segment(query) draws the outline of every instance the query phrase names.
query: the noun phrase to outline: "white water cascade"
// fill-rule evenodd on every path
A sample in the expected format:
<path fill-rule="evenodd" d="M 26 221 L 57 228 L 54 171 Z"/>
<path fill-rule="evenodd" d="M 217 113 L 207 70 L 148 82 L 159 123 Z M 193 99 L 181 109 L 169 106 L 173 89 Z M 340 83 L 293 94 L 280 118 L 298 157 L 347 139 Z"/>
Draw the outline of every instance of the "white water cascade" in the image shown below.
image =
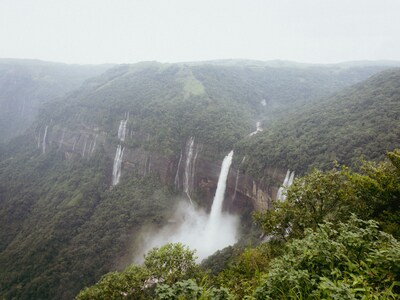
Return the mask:
<path fill-rule="evenodd" d="M 233 156 L 233 150 L 224 158 L 221 168 L 216 191 L 211 209 L 209 222 L 207 226 L 210 234 L 214 234 L 217 233 L 222 211 L 222 206 L 224 199 L 226 187 L 226 183 Z"/>
<path fill-rule="evenodd" d="M 126 112 L 125 115 L 125 119 L 120 121 L 120 124 L 118 130 L 118 137 L 120 140 L 120 141 L 124 142 L 126 137 L 126 129 L 127 123 L 129 119 L 129 112 Z"/>
<path fill-rule="evenodd" d="M 282 201 L 286 200 L 286 197 L 285 192 L 293 183 L 295 175 L 295 171 L 291 172 L 290 171 L 289 169 L 287 172 L 284 180 L 281 187 L 279 189 L 277 193 L 276 199 L 280 201 Z"/>
<path fill-rule="evenodd" d="M 295 175 L 295 174 L 294 170 L 291 174 L 287 183 L 287 186 L 290 187 L 293 183 Z"/>
<path fill-rule="evenodd" d="M 114 160 L 113 166 L 112 177 L 112 185 L 114 186 L 118 184 L 120 179 L 121 173 L 121 169 L 123 154 L 124 148 L 121 147 L 121 145 L 118 145 L 116 153 Z"/>
<path fill-rule="evenodd" d="M 40 149 L 41 145 L 41 130 L 39 130 L 38 138 L 36 135 L 36 132 L 35 134 L 35 138 L 37 137 L 37 141 L 38 143 L 37 144 L 37 148 Z"/>
<path fill-rule="evenodd" d="M 126 134 L 126 130 L 127 120 L 121 120 L 120 123 L 118 131 L 118 137 L 121 141 L 125 141 Z"/>
<path fill-rule="evenodd" d="M 175 183 L 175 189 L 178 190 L 179 190 L 179 172 L 182 159 L 182 151 L 181 151 L 179 160 L 176 173 L 175 178 L 174 185 Z"/>
<path fill-rule="evenodd" d="M 118 184 L 120 179 L 121 173 L 122 160 L 123 156 L 124 148 L 120 145 L 118 145 L 115 156 L 113 165 L 112 178 L 112 186 L 114 186 Z M 125 119 L 120 121 L 120 124 L 118 130 L 118 139 L 123 142 L 125 141 L 126 133 L 126 129 L 127 123 L 129 119 L 129 112 L 126 112 L 124 118 L 125 116 Z M 92 150 L 93 152 L 96 145 L 97 134 L 94 142 L 94 146 Z"/>
<path fill-rule="evenodd" d="M 135 262 L 141 262 L 143 258 L 143 254 L 154 247 L 159 247 L 167 243 L 173 243 L 180 242 L 188 246 L 192 249 L 196 249 L 196 255 L 198 255 L 198 262 L 217 251 L 235 243 L 237 239 L 238 218 L 226 212 L 222 212 L 222 208 L 225 194 L 227 179 L 233 156 L 232 150 L 224 159 L 222 164 L 217 187 L 212 206 L 211 211 L 209 215 L 201 209 L 182 201 L 176 210 L 171 223 L 159 231 L 155 231 L 149 230 L 142 233 L 143 237 L 140 243 L 143 244 L 143 249 L 136 255 Z"/>
<path fill-rule="evenodd" d="M 183 185 L 184 193 L 186 194 L 192 204 L 192 200 L 190 194 L 194 179 L 194 172 L 195 164 L 197 157 L 198 153 L 198 149 L 196 148 L 195 154 L 193 159 L 194 147 L 194 137 L 190 137 L 187 143 L 186 148 L 186 159 L 184 171 L 184 176 Z"/>
<path fill-rule="evenodd" d="M 254 132 L 250 133 L 250 136 L 252 136 L 258 133 L 259 132 L 263 131 L 263 128 L 261 126 L 261 122 L 257 121 L 256 124 L 256 130 Z"/>
<path fill-rule="evenodd" d="M 98 134 L 96 134 L 93 144 L 93 145 L 90 152 L 92 154 L 93 153 L 95 149 L 98 136 Z"/>
<path fill-rule="evenodd" d="M 46 125 L 43 139 L 42 146 L 43 154 L 45 154 L 46 148 L 46 141 L 48 126 Z"/>

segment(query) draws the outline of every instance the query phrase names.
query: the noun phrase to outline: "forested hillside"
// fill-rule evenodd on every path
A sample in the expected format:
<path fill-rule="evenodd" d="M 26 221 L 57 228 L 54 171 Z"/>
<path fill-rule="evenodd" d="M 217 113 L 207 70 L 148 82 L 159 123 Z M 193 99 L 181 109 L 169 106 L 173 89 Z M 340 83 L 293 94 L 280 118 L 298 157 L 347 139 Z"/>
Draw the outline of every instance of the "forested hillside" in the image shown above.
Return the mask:
<path fill-rule="evenodd" d="M 337 161 L 341 164 L 346 164 L 355 167 L 360 163 L 360 157 L 363 156 L 368 159 L 382 159 L 386 151 L 399 147 L 400 135 L 400 69 L 385 71 L 334 95 L 308 104 L 272 124 L 261 133 L 241 141 L 238 150 L 249 157 L 246 163 L 248 172 L 262 176 L 262 171 L 266 166 L 271 165 L 286 167 L 301 173 L 314 167 L 325 168 L 333 167 L 332 162 Z"/>
<path fill-rule="evenodd" d="M 141 229 L 150 226 L 158 228 L 169 223 L 179 197 L 192 195 L 194 203 L 208 211 L 216 188 L 222 158 L 234 148 L 235 173 L 231 172 L 227 187 L 231 201 L 223 207 L 228 210 L 234 201 L 241 201 L 238 210 L 246 217 L 257 201 L 262 202 L 260 207 L 270 207 L 287 168 L 303 173 L 312 166 L 326 167 L 335 159 L 350 164 L 364 154 L 371 159 L 381 159 L 387 151 L 399 146 L 398 109 L 400 71 L 390 70 L 358 83 L 388 66 L 298 65 L 280 65 L 241 61 L 233 63 L 212 63 L 164 64 L 153 62 L 116 66 L 80 84 L 78 78 L 60 71 L 67 78 L 75 77 L 73 83 L 64 85 L 63 93 L 73 86 L 78 88 L 62 97 L 49 92 L 47 103 L 41 106 L 38 117 L 25 132 L 0 148 L 0 299 L 72 299 L 82 288 L 92 285 L 108 272 L 122 269 L 131 264 Z M 259 295 L 266 293 L 260 281 L 272 259 L 278 256 L 281 244 L 243 251 L 243 242 L 230 260 L 217 259 L 219 266 L 231 266 L 218 275 L 218 283 L 210 293 L 221 296 L 233 292 L 238 297 L 253 294 L 255 286 L 260 285 Z M 195 266 L 190 276 L 176 276 L 157 291 L 159 296 L 185 285 L 201 293 L 200 281 L 209 285 L 211 281 L 201 280 L 206 274 Z M 396 205 L 391 202 L 362 211 L 363 217 L 382 221 L 388 210 L 393 221 L 382 229 L 392 233 L 398 222 L 395 217 Z M 157 267 L 150 259 L 145 269 L 133 267 L 123 276 L 139 284 L 133 288 L 141 290 Z M 247 277 L 248 290 L 236 291 L 227 283 L 233 279 L 236 271 Z M 396 170 L 385 161 L 393 188 L 389 195 L 398 196 Z M 115 167 L 117 161 L 122 171 L 121 181 L 114 183 Z M 234 265 L 250 263 L 248 273 L 243 274 Z M 247 219 L 246 235 L 261 229 L 251 228 L 252 220 Z M 263 132 L 248 136 L 255 130 L 257 120 L 262 123 Z M 260 225 L 268 236 L 268 227 L 260 216 Z M 114 282 L 113 275 L 107 275 L 103 282 Z M 191 190 L 184 190 L 183 185 L 191 180 Z M 254 255 L 258 257 L 255 268 L 250 262 Z M 238 182 L 245 177 L 242 190 L 238 189 Z M 7 94 L 19 96 L 16 91 L 6 89 Z M 40 80 L 40 89 L 51 89 Z M 38 105 L 44 98 L 44 93 L 35 100 Z M 349 208 L 343 221 L 350 220 Z M 90 298 L 92 290 L 80 296 Z M 266 171 L 269 166 L 277 166 L 274 170 Z M 118 159 L 118 148 L 124 156 Z M 266 182 L 273 183 L 263 191 Z M 35 95 L 30 89 L 22 92 Z M 259 265 L 262 272 L 254 274 Z M 176 284 L 190 278 L 195 280 Z M 382 236 L 374 230 L 374 236 Z"/>
<path fill-rule="evenodd" d="M 311 66 L 303 68 L 291 67 L 277 68 L 259 65 L 217 66 L 210 64 L 191 65 L 181 64 L 161 64 L 154 62 L 147 62 L 134 65 L 124 65 L 116 67 L 97 78 L 91 80 L 66 98 L 45 107 L 40 119 L 42 126 L 51 123 L 72 128 L 87 127 L 95 128 L 113 135 L 117 134 L 118 124 L 126 112 L 131 112 L 127 127 L 136 134 L 125 142 L 133 147 L 139 146 L 167 154 L 176 153 L 183 140 L 190 136 L 196 136 L 198 141 L 205 144 L 204 154 L 215 158 L 215 149 L 219 155 L 225 154 L 242 138 L 255 129 L 255 119 L 259 121 L 265 120 L 265 125 L 297 106 L 360 81 L 385 68 L 380 66 L 354 67 Z"/>
<path fill-rule="evenodd" d="M 36 119 L 39 109 L 44 103 L 54 101 L 58 98 L 65 96 L 65 94 L 77 88 L 87 79 L 99 75 L 112 65 L 100 65 L 96 66 L 84 65 L 69 65 L 58 63 L 45 62 L 36 60 L 0 59 L 0 143 L 3 143 L 16 136 L 23 133 Z"/>

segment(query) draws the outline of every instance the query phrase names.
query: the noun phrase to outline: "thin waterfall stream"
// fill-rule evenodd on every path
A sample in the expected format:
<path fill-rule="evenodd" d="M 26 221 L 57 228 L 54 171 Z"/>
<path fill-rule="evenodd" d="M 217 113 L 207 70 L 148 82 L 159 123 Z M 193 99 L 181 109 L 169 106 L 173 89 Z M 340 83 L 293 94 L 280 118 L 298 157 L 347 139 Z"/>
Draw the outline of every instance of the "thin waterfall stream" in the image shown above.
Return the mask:
<path fill-rule="evenodd" d="M 114 160 L 112 174 L 112 186 L 114 186 L 118 184 L 120 180 L 121 174 L 122 163 L 124 148 L 120 143 L 117 147 L 117 148 Z M 124 142 L 126 137 L 126 129 L 127 123 L 129 119 L 129 112 L 125 113 L 125 119 L 120 121 L 120 124 L 118 130 L 118 139 L 122 142 Z M 95 149 L 93 148 L 92 152 Z M 96 140 L 95 138 L 95 142 L 96 144 Z"/>

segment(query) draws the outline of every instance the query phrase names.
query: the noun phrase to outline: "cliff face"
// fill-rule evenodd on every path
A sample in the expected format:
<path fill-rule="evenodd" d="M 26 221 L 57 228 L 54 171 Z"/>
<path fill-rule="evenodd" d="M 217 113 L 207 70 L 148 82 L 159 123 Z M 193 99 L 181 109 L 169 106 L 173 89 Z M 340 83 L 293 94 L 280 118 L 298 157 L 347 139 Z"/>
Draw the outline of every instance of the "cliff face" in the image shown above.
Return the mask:
<path fill-rule="evenodd" d="M 122 179 L 125 173 L 135 171 L 144 176 L 150 172 L 157 173 L 163 183 L 173 186 L 184 194 L 186 183 L 188 193 L 193 197 L 202 199 L 204 206 L 210 207 L 216 190 L 222 161 L 209 161 L 203 157 L 201 151 L 202 147 L 194 145 L 195 149 L 189 158 L 188 149 L 182 148 L 182 154 L 167 156 L 137 148 L 124 147 L 124 151 L 122 163 Z M 232 166 L 229 172 L 224 209 L 238 213 L 248 210 L 262 210 L 270 208 L 271 200 L 275 198 L 278 189 L 286 174 L 286 170 L 271 168 L 265 169 L 268 181 L 261 182 L 238 169 Z M 46 128 L 42 128 L 36 132 L 37 147 L 43 152 L 47 151 L 51 148 L 55 148 L 65 154 L 66 159 L 71 159 L 76 155 L 83 157 L 90 157 L 100 146 L 104 148 L 110 160 L 110 179 L 112 164 L 117 147 L 107 136 L 107 132 L 101 132 L 96 128 L 82 128 L 78 130 L 71 130 L 57 126 L 49 126 L 46 133 Z M 187 171 L 188 165 L 191 169 L 188 175 Z"/>

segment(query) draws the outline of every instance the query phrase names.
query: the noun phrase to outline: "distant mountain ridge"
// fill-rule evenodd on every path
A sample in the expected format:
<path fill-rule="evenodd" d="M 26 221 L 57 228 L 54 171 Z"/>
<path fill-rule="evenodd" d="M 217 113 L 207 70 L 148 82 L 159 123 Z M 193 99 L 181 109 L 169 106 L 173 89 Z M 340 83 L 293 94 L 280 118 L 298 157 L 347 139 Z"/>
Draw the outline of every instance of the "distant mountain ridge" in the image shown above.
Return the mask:
<path fill-rule="evenodd" d="M 0 142 L 5 142 L 14 137 L 24 132 L 32 123 L 35 119 L 40 108 L 44 103 L 56 100 L 56 99 L 77 88 L 87 79 L 100 74 L 112 65 L 71 65 L 34 60 L 18 59 L 0 59 Z"/>
<path fill-rule="evenodd" d="M 254 207 L 268 207 L 289 168 L 298 172 L 315 163 L 325 166 L 334 156 L 323 156 L 329 147 L 335 146 L 330 126 L 334 124 L 342 141 L 353 150 L 352 141 L 362 140 L 364 146 L 380 152 L 370 134 L 389 127 L 386 118 L 392 123 L 392 114 L 397 115 L 398 70 L 390 70 L 366 79 L 388 67 L 381 66 L 353 67 L 327 66 L 298 68 L 262 66 L 199 64 L 163 64 L 155 62 L 143 62 L 132 65 L 117 65 L 91 78 L 74 77 L 78 69 L 64 73 L 64 65 L 60 70 L 62 77 L 51 76 L 48 70 L 34 67 L 34 72 L 20 71 L 21 76 L 14 76 L 15 66 L 2 73 L 5 99 L 25 99 L 26 95 L 41 95 L 35 99 L 39 113 L 24 134 L 18 136 L 0 150 L 0 280 L 0 298 L 37 299 L 72 299 L 82 287 L 92 284 L 105 273 L 128 265 L 137 246 L 136 239 L 142 227 L 164 225 L 181 192 L 188 141 L 193 141 L 193 165 L 191 193 L 194 201 L 207 209 L 214 194 L 222 158 L 234 148 L 234 161 L 227 183 L 227 210 L 236 205 L 237 210 L 248 216 Z M 120 183 L 111 188 L 113 160 L 118 150 L 123 148 L 122 174 Z M 54 97 L 62 90 L 49 88 L 52 93 L 44 94 L 50 75 L 57 87 L 65 76 L 80 79 L 65 87 L 65 95 Z M 361 127 L 364 114 L 357 114 L 359 105 L 365 113 L 370 105 L 376 113 Z M 17 88 L 7 85 L 15 79 L 26 78 L 20 85 L 32 87 L 19 94 Z M 344 153 L 349 157 L 362 152 L 336 147 L 338 157 Z M 18 100 L 8 116 L 14 117 L 21 113 L 22 101 Z M 122 141 L 118 133 L 122 120 L 127 133 Z M 249 137 L 256 130 L 256 121 L 260 121 L 264 131 Z M 336 123 L 331 123 L 333 119 L 327 112 L 338 114 Z M 348 120 L 350 110 L 355 111 L 354 120 Z M 352 98 L 356 99 L 356 108 L 351 108 Z M 346 127 L 346 122 L 357 127 Z"/>

